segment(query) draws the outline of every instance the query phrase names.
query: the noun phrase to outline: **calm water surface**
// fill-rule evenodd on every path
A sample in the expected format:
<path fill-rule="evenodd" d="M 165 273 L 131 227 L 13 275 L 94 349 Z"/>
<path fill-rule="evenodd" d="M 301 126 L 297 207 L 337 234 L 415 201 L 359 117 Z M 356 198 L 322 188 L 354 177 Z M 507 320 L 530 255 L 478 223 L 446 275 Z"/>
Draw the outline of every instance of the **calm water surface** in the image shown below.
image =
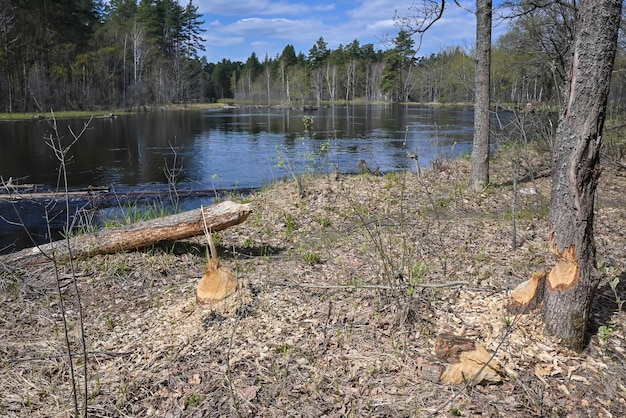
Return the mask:
<path fill-rule="evenodd" d="M 0 122 L 0 175 L 6 181 L 10 178 L 21 183 L 39 184 L 43 188 L 54 188 L 58 182 L 59 160 L 47 142 L 50 137 L 60 137 L 64 147 L 72 144 L 66 155 L 69 187 L 107 186 L 120 195 L 129 193 L 133 196 L 168 190 L 168 173 L 175 169 L 177 186 L 181 190 L 202 191 L 201 196 L 181 202 L 185 209 L 211 203 L 209 191 L 224 189 L 252 189 L 290 175 L 290 170 L 300 172 L 306 170 L 356 172 L 358 160 L 364 159 L 371 168 L 379 167 L 382 172 L 415 168 L 414 163 L 406 158 L 406 152 L 418 152 L 421 167 L 427 167 L 437 157 L 454 157 L 470 150 L 473 130 L 473 111 L 465 108 L 440 108 L 412 105 L 331 106 L 310 112 L 291 109 L 248 108 L 216 110 L 149 113 L 91 120 L 84 131 L 86 120 L 58 120 L 56 130 L 48 121 Z M 14 204 L 0 203 L 0 253 L 32 245 L 25 235 L 24 229 L 11 223 L 25 223 L 37 242 L 46 242 L 47 233 L 43 216 L 46 205 L 54 219 L 53 229 L 61 228 L 66 216 L 49 202 L 20 202 Z M 304 116 L 313 117 L 313 123 L 309 132 L 305 133 Z M 73 201 L 73 210 L 90 202 Z"/>

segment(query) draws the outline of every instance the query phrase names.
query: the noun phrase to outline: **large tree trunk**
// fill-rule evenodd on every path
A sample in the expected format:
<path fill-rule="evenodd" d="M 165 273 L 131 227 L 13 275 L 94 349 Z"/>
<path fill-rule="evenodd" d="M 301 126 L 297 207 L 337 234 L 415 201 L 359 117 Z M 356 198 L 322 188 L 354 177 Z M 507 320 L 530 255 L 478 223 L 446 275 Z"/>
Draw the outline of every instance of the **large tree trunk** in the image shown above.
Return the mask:
<path fill-rule="evenodd" d="M 601 137 L 621 15 L 622 0 L 584 0 L 579 2 L 569 87 L 569 94 L 557 132 L 550 215 L 552 230 L 549 237 L 550 250 L 555 254 L 557 261 L 547 278 L 544 308 L 545 332 L 562 338 L 565 345 L 578 350 L 586 345 L 586 334 L 591 302 L 600 280 L 596 267 L 596 249 L 594 239 L 594 199 L 600 171 L 598 165 Z"/>
<path fill-rule="evenodd" d="M 489 116 L 490 94 L 490 80 L 492 5 L 492 0 L 476 0 L 476 17 L 477 21 L 476 32 L 476 59 L 475 82 L 474 129 L 474 135 L 471 159 L 471 170 L 470 189 L 479 191 L 489 183 L 489 133 L 490 127 Z"/>
<path fill-rule="evenodd" d="M 204 234 L 204 219 L 210 231 L 219 231 L 245 221 L 251 212 L 250 204 L 239 204 L 229 201 L 225 201 L 215 205 L 151 220 L 140 222 L 124 227 L 112 229 L 107 229 L 94 233 L 75 236 L 67 240 L 58 241 L 37 247 L 27 249 L 0 257 L 0 262 L 12 268 L 23 267 L 48 260 L 62 261 L 71 258 L 84 258 L 100 254 L 106 254 L 146 247 L 161 241 L 170 241 L 184 239 Z"/>

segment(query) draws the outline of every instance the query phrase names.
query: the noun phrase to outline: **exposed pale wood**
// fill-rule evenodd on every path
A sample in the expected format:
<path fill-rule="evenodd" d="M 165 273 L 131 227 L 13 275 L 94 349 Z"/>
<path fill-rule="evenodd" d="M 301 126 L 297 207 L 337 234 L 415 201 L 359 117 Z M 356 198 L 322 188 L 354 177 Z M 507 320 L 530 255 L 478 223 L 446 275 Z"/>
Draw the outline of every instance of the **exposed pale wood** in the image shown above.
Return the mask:
<path fill-rule="evenodd" d="M 206 223 L 207 222 L 203 222 L 204 233 L 206 235 L 211 255 L 210 254 L 205 272 L 197 287 L 197 295 L 196 300 L 198 304 L 211 304 L 222 300 L 230 296 L 236 292 L 238 287 L 238 282 L 234 273 L 229 269 L 221 265 L 218 257 L 216 248 L 212 239 L 211 231 Z"/>
<path fill-rule="evenodd" d="M 435 338 L 435 351 L 437 356 L 448 363 L 445 369 L 440 376 L 440 382 L 446 384 L 488 384 L 497 383 L 502 380 L 501 375 L 503 371 L 502 367 L 496 359 L 480 344 L 466 338 L 443 333 Z"/>
<path fill-rule="evenodd" d="M 211 231 L 217 231 L 222 230 L 245 221 L 252 210 L 250 204 L 240 204 L 229 201 L 225 201 L 215 205 L 138 223 L 123 227 L 103 230 L 95 233 L 76 236 L 66 240 L 61 240 L 48 244 L 26 249 L 1 257 L 0 262 L 11 267 L 21 267 L 51 260 L 53 252 L 57 261 L 67 260 L 71 256 L 75 258 L 84 258 L 101 254 L 108 254 L 123 251 L 133 250 L 153 245 L 161 241 L 172 241 L 184 239 L 204 234 L 203 215 Z"/>
<path fill-rule="evenodd" d="M 198 285 L 197 289 L 196 300 L 198 304 L 211 304 L 222 300 L 232 295 L 237 291 L 238 283 L 234 273 L 229 269 L 218 264 L 217 267 L 213 264 L 213 260 L 209 260 L 206 270 Z"/>
<path fill-rule="evenodd" d="M 460 357 L 458 362 L 448 366 L 441 376 L 441 383 L 448 384 L 488 384 L 499 383 L 502 379 L 500 375 L 501 367 L 486 349 L 480 344 L 476 343 L 474 350 L 461 353 Z"/>
<path fill-rule="evenodd" d="M 557 290 L 567 290 L 573 287 L 578 282 L 580 271 L 578 258 L 576 252 L 576 246 L 573 244 L 559 252 L 558 246 L 554 242 L 554 232 L 552 232 L 549 237 L 550 250 L 556 257 L 557 262 L 550 272 L 548 276 L 547 286 L 550 291 Z"/>
<path fill-rule="evenodd" d="M 534 272 L 530 279 L 519 284 L 511 293 L 508 308 L 510 312 L 517 313 L 523 313 L 538 306 L 542 302 L 545 286 L 546 273 L 542 271 Z"/>

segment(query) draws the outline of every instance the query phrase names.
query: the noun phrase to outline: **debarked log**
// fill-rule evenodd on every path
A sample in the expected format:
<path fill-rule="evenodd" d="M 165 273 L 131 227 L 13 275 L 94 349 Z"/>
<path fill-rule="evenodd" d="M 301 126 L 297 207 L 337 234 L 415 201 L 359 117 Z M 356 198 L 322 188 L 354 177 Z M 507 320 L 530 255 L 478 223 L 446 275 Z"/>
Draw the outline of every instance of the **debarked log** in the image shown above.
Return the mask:
<path fill-rule="evenodd" d="M 151 220 L 139 222 L 123 227 L 103 230 L 93 233 L 74 236 L 70 238 L 23 250 L 0 257 L 0 263 L 13 268 L 26 266 L 51 260 L 62 261 L 70 258 L 79 259 L 97 255 L 107 254 L 144 248 L 155 244 L 161 241 L 174 241 L 193 237 L 204 234 L 203 215 L 210 231 L 219 231 L 244 222 L 252 211 L 250 204 L 240 204 L 230 201 L 225 201 L 214 205 Z"/>

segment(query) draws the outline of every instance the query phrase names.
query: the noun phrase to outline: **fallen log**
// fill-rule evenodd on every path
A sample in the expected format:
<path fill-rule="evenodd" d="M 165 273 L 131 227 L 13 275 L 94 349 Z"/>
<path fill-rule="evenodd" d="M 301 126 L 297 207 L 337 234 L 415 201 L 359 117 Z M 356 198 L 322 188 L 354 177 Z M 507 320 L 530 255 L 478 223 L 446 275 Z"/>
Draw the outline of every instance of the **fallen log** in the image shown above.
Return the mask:
<path fill-rule="evenodd" d="M 252 210 L 249 204 L 240 204 L 229 201 L 225 201 L 214 205 L 151 220 L 141 222 L 118 228 L 101 230 L 95 233 L 80 235 L 36 247 L 26 249 L 0 257 L 0 262 L 10 267 L 25 267 L 30 265 L 53 260 L 53 253 L 55 261 L 63 261 L 70 258 L 79 259 L 96 255 L 107 254 L 138 249 L 150 246 L 162 241 L 172 241 L 184 239 L 204 234 L 203 216 L 210 231 L 219 231 L 240 223 L 246 220 Z"/>

